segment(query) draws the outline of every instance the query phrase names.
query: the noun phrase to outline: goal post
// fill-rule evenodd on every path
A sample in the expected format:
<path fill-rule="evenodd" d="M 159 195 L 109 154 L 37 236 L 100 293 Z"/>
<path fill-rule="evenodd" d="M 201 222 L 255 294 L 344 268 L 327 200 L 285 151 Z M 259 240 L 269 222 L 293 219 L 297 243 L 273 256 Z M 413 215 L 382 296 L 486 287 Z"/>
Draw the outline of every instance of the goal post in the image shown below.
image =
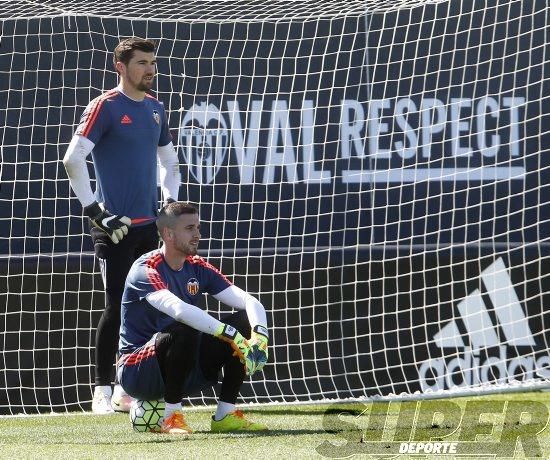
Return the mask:
<path fill-rule="evenodd" d="M 136 35 L 158 41 L 156 96 L 165 104 L 183 179 L 180 198 L 199 204 L 204 233 L 200 253 L 266 306 L 271 334 L 270 363 L 242 389 L 241 402 L 299 402 L 377 398 L 409 398 L 548 387 L 550 380 L 550 296 L 550 181 L 548 6 L 534 0 L 436 1 L 285 1 L 185 2 L 56 1 L 39 3 L 21 0 L 0 5 L 0 178 L 0 414 L 89 410 L 92 395 L 95 329 L 104 305 L 102 282 L 81 207 L 71 190 L 61 160 L 87 102 L 118 83 L 111 52 L 121 38 Z M 213 403 L 213 391 L 190 397 L 190 404 Z M 221 307 L 210 297 L 203 304 L 215 315 Z"/>

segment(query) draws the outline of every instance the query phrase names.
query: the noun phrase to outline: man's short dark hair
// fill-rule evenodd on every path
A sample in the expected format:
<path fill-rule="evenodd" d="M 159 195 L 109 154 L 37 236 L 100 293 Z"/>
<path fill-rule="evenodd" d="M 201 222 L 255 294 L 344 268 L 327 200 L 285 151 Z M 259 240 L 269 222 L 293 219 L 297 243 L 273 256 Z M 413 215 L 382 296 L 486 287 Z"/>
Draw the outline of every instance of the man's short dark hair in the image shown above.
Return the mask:
<path fill-rule="evenodd" d="M 135 50 L 143 51 L 148 53 L 155 52 L 157 44 L 154 41 L 137 37 L 132 37 L 121 40 L 114 50 L 113 61 L 116 69 L 116 63 L 121 62 L 127 65 L 132 58 Z"/>
<path fill-rule="evenodd" d="M 194 204 L 186 202 L 181 202 L 177 201 L 168 204 L 161 209 L 156 223 L 159 232 L 162 232 L 162 229 L 167 228 L 172 228 L 175 226 L 178 217 L 184 214 L 199 214 L 199 210 Z"/>

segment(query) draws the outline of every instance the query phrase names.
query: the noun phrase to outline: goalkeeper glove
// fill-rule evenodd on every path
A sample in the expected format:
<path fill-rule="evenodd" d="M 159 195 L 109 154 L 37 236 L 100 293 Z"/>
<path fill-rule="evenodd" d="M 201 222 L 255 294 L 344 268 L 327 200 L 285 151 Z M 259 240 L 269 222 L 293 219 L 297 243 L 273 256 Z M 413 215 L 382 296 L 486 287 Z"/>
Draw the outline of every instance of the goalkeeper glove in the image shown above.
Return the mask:
<path fill-rule="evenodd" d="M 223 324 L 218 328 L 214 334 L 215 337 L 228 343 L 234 351 L 232 356 L 237 356 L 245 368 L 246 375 L 252 375 L 255 371 L 255 362 L 250 355 L 251 349 L 249 343 L 246 338 L 239 333 L 233 326 L 221 323 Z"/>
<path fill-rule="evenodd" d="M 108 235 L 115 245 L 128 233 L 128 228 L 131 224 L 131 221 L 128 217 L 124 216 L 113 215 L 102 206 L 95 201 L 92 204 L 84 208 L 85 213 L 90 219 L 93 225 Z"/>
<path fill-rule="evenodd" d="M 262 370 L 266 363 L 268 359 L 268 333 L 267 328 L 260 325 L 256 325 L 253 329 L 251 338 L 250 342 L 251 350 L 250 354 L 255 363 L 255 367 L 254 372 Z"/>

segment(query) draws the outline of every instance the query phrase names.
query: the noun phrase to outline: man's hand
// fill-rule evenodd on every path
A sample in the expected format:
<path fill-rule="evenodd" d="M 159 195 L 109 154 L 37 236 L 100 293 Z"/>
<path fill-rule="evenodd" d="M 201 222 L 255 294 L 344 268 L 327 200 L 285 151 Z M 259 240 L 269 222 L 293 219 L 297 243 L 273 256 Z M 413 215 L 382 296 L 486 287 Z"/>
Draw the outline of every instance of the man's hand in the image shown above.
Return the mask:
<path fill-rule="evenodd" d="M 128 228 L 131 224 L 130 217 L 114 215 L 105 209 L 96 202 L 84 208 L 85 213 L 90 219 L 93 225 L 108 235 L 115 245 L 126 235 L 128 234 Z"/>
<path fill-rule="evenodd" d="M 256 364 L 251 355 L 251 348 L 249 343 L 246 338 L 239 333 L 234 327 L 223 323 L 214 334 L 215 337 L 228 343 L 234 351 L 233 356 L 237 356 L 245 368 L 246 375 L 251 375 L 255 372 Z"/>
<path fill-rule="evenodd" d="M 262 370 L 266 363 L 268 359 L 268 332 L 266 328 L 260 325 L 256 325 L 252 331 L 252 335 L 250 341 L 251 350 L 250 354 L 251 358 L 255 363 L 255 367 L 254 372 Z"/>

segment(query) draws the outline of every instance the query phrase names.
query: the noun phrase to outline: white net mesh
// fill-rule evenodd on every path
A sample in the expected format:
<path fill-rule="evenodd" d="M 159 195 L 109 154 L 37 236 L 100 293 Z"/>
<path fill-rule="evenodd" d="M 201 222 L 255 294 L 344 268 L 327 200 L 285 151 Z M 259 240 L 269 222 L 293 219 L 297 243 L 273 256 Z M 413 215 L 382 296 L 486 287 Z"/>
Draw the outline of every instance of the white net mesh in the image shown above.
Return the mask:
<path fill-rule="evenodd" d="M 548 256 L 549 247 L 548 64 L 547 52 L 548 10 L 543 1 L 249 2 L 12 2 L 0 4 L 0 125 L 1 131 L 0 276 L 0 413 L 88 409 L 91 397 L 94 330 L 103 307 L 103 288 L 81 207 L 71 191 L 61 160 L 85 105 L 94 97 L 118 84 L 110 56 L 120 38 L 136 35 L 158 40 L 157 97 L 166 104 L 184 182 L 180 198 L 199 203 L 205 232 L 201 253 L 266 306 L 272 333 L 271 363 L 241 391 L 244 402 L 301 401 L 480 390 L 544 384 L 549 375 Z M 192 403 L 211 402 L 212 393 L 192 397 Z M 207 305 L 214 313 L 220 308 L 208 299 Z"/>
<path fill-rule="evenodd" d="M 77 0 L 73 1 L 46 1 L 42 2 L 23 0 L 12 0 L 9 8 L 1 12 L 4 18 L 35 18 L 69 16 L 98 16 L 104 18 L 118 18 L 148 20 L 164 20 L 184 22 L 255 22 L 301 20 L 316 19 L 321 16 L 325 18 L 340 17 L 350 15 L 361 16 L 367 13 L 376 13 L 439 3 L 445 0 L 369 0 L 329 1 L 277 0 L 268 2 L 260 0 L 240 1 L 198 1 L 176 2 L 169 0 L 160 0 L 154 3 L 132 2 L 115 2 L 104 0 L 97 0 L 91 3 Z"/>

